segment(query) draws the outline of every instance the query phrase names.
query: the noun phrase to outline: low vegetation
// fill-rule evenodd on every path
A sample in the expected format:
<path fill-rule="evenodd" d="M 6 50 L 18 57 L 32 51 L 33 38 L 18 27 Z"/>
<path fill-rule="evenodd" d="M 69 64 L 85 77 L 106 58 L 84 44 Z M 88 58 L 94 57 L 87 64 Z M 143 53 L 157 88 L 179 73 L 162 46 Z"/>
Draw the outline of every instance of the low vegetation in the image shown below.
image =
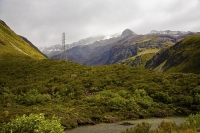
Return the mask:
<path fill-rule="evenodd" d="M 200 130 L 200 114 L 195 114 L 197 115 L 191 115 L 188 117 L 186 119 L 181 125 L 177 125 L 176 123 L 168 121 L 164 121 L 160 123 L 156 129 L 151 129 L 151 124 L 144 122 L 135 126 L 136 127 L 128 129 L 125 131 L 120 132 L 123 133 L 198 133 Z"/>
<path fill-rule="evenodd" d="M 17 116 L 28 115 L 32 113 L 37 114 L 44 113 L 46 118 L 50 118 L 55 115 L 60 118 L 62 125 L 66 128 L 72 128 L 79 125 L 92 124 L 100 122 L 115 122 L 124 119 L 135 119 L 153 117 L 162 117 L 178 115 L 187 115 L 198 112 L 200 109 L 200 75 L 189 73 L 158 73 L 138 67 L 134 67 L 132 68 L 126 65 L 113 65 L 89 67 L 70 62 L 46 59 L 42 60 L 34 60 L 24 56 L 24 57 L 15 56 L 8 62 L 9 57 L 1 59 L 0 71 L 1 75 L 0 80 L 0 107 L 1 113 L 0 118 L 0 123 L 8 122 Z"/>
<path fill-rule="evenodd" d="M 24 115 L 20 117 L 18 117 L 12 120 L 8 123 L 3 125 L 0 129 L 0 133 L 64 133 L 64 129 L 60 124 L 60 122 L 58 118 L 54 117 L 51 119 L 45 119 L 44 115 L 42 114 L 37 115 L 33 114 L 31 114 L 28 116 Z"/>

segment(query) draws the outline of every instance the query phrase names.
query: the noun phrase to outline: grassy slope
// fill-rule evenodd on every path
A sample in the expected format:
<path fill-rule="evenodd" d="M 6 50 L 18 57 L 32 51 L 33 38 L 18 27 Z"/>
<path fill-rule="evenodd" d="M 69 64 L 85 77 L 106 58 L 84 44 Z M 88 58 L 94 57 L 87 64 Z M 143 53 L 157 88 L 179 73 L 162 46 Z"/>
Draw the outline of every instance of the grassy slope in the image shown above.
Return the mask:
<path fill-rule="evenodd" d="M 173 43 L 169 38 L 165 37 L 160 37 L 151 35 L 146 37 L 145 36 L 145 40 L 144 38 L 139 38 L 135 39 L 132 41 L 132 45 L 138 45 L 137 48 L 137 53 L 136 55 L 123 60 L 118 63 L 122 64 L 126 64 L 132 66 L 145 66 L 146 62 L 154 56 L 160 49 L 169 47 L 173 45 L 174 45 L 174 41 Z"/>
<path fill-rule="evenodd" d="M 0 47 L 1 51 L 0 54 L 1 58 L 0 59 L 5 59 L 7 55 L 8 56 L 12 55 L 13 56 L 23 56 L 25 55 L 35 59 L 43 59 L 47 58 L 45 57 L 37 51 L 22 39 L 11 30 L 8 26 L 4 25 L 2 21 L 0 21 Z"/>
<path fill-rule="evenodd" d="M 153 68 L 156 70 L 159 68 L 160 71 L 177 72 L 185 72 L 190 73 L 188 72 L 196 73 L 200 73 L 200 62 L 199 64 L 200 57 L 200 37 L 199 35 L 195 35 L 186 38 L 176 44 L 165 50 L 160 52 L 156 56 L 151 59 L 148 68 Z"/>
<path fill-rule="evenodd" d="M 196 36 L 192 36 L 185 39 L 180 42 L 179 46 L 180 48 L 174 52 L 173 56 L 166 62 L 166 65 L 172 66 L 171 67 L 169 70 L 169 71 L 174 72 L 178 71 L 181 72 L 187 72 L 200 73 L 200 39 L 200 35 Z M 170 61 L 173 61 L 174 64 L 170 64 Z"/>
<path fill-rule="evenodd" d="M 133 56 L 127 59 L 125 59 L 119 62 L 121 64 L 126 64 L 132 66 L 144 66 L 146 62 L 147 61 L 152 58 L 155 54 L 156 53 L 158 52 L 158 49 L 147 49 L 145 50 L 140 52 L 135 56 Z"/>

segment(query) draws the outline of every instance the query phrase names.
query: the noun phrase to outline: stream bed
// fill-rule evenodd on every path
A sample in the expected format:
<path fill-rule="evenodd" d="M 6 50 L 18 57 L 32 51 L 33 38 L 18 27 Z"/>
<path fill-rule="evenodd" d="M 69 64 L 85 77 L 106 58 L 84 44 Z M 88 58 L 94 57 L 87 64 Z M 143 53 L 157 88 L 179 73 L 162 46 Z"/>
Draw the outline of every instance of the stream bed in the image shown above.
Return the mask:
<path fill-rule="evenodd" d="M 103 123 L 94 125 L 84 126 L 80 126 L 76 128 L 68 130 L 66 130 L 66 133 L 120 133 L 120 131 L 127 130 L 125 129 L 133 127 L 140 123 L 145 122 L 147 122 L 151 124 L 151 129 L 153 129 L 157 128 L 158 124 L 162 122 L 164 120 L 166 120 L 174 122 L 179 125 L 186 119 L 183 117 L 168 117 L 166 118 L 152 118 L 146 119 L 132 120 L 128 120 L 122 121 L 115 123 Z M 133 124 L 134 125 L 119 125 L 124 122 L 129 122 Z"/>

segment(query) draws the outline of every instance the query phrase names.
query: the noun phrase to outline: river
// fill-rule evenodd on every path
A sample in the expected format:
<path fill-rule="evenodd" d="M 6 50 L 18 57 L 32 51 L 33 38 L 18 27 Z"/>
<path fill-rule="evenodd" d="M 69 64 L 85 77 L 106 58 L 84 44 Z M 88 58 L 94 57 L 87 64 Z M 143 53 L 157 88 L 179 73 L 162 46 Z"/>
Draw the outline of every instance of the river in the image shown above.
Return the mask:
<path fill-rule="evenodd" d="M 81 126 L 73 129 L 67 130 L 66 129 L 66 133 L 119 133 L 119 132 L 127 129 L 128 128 L 134 127 L 136 125 L 143 122 L 147 122 L 151 124 L 152 125 L 151 128 L 154 129 L 158 126 L 158 124 L 164 120 L 166 120 L 174 122 L 179 125 L 183 122 L 185 118 L 183 117 L 170 117 L 166 118 L 153 118 L 147 119 L 131 120 L 126 120 L 126 121 L 131 123 L 135 125 L 124 126 L 126 125 L 120 125 L 120 123 L 125 122 L 125 121 L 118 122 L 116 123 L 104 123 L 95 125 L 87 126 Z"/>

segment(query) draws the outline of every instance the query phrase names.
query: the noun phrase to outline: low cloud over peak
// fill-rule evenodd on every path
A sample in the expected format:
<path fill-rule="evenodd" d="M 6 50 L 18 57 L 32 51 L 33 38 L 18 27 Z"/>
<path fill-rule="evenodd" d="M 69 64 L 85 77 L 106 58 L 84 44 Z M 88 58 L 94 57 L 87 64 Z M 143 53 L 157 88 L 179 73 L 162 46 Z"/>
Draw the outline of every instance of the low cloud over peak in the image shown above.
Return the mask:
<path fill-rule="evenodd" d="M 127 28 L 138 34 L 144 34 L 149 32 L 152 30 L 169 30 L 192 31 L 200 31 L 200 11 L 199 13 L 200 5 L 199 0 L 159 0 L 55 0 L 36 0 L 32 1 L 18 0 L 0 0 L 0 13 L 1 19 L 5 21 L 15 32 L 26 37 L 37 46 L 51 45 L 61 43 L 61 36 L 62 32 L 66 32 L 66 43 L 70 43 L 86 37 L 100 35 L 109 35 L 122 32 Z"/>

